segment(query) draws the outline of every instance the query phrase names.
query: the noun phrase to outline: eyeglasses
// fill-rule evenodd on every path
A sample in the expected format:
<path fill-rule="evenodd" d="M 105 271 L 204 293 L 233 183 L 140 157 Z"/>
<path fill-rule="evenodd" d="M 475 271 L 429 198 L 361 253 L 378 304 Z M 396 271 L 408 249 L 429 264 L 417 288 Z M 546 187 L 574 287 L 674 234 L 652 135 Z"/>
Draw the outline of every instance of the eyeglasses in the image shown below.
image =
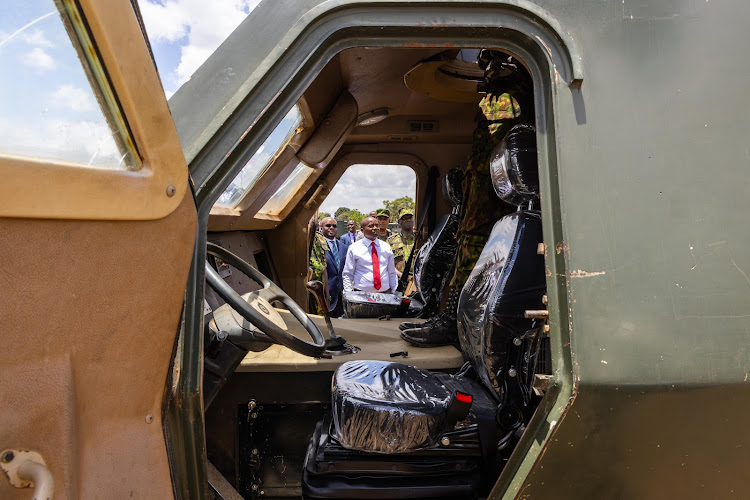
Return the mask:
<path fill-rule="evenodd" d="M 326 224 L 323 226 L 327 227 L 331 227 L 336 228 L 337 226 L 337 224 Z"/>

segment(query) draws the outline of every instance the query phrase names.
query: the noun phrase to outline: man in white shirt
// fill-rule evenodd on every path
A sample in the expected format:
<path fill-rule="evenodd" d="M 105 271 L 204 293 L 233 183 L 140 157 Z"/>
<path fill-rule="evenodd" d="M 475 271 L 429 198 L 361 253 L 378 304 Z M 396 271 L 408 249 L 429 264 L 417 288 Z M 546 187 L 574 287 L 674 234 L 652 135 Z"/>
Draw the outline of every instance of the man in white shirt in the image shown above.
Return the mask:
<path fill-rule="evenodd" d="M 361 227 L 364 237 L 351 245 L 348 250 L 343 275 L 343 283 L 344 291 L 360 290 L 368 292 L 395 293 L 398 280 L 392 251 L 387 242 L 378 239 L 379 228 L 377 220 L 372 217 L 367 217 L 361 221 Z"/>

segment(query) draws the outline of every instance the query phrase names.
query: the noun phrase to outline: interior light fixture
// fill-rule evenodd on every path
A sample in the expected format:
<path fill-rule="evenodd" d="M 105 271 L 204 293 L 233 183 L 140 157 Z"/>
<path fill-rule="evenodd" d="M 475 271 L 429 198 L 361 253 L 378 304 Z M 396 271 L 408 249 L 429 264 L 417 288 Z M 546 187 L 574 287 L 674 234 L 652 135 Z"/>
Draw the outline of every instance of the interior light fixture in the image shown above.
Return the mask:
<path fill-rule="evenodd" d="M 362 114 L 358 116 L 357 123 L 358 126 L 367 126 L 372 125 L 378 123 L 382 121 L 387 117 L 389 113 L 389 108 L 383 107 Z"/>

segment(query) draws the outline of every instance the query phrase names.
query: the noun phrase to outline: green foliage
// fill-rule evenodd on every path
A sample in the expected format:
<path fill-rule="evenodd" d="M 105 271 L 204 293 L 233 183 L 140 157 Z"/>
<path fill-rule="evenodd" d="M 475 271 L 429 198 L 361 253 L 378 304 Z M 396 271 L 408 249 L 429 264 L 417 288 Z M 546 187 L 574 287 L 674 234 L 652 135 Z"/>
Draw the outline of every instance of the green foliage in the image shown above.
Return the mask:
<path fill-rule="evenodd" d="M 327 212 L 319 212 L 318 215 L 318 220 L 321 220 L 328 217 L 331 217 L 331 214 Z"/>
<path fill-rule="evenodd" d="M 340 207 L 335 211 L 334 216 L 334 217 L 338 218 L 341 214 L 353 211 L 349 208 L 347 207 Z"/>
<path fill-rule="evenodd" d="M 403 196 L 405 197 L 398 198 L 394 200 L 383 200 L 383 205 L 390 213 L 391 221 L 397 221 L 399 212 L 401 209 L 408 208 L 414 211 L 415 209 L 415 203 L 413 199 L 409 196 Z"/>
<path fill-rule="evenodd" d="M 345 207 L 341 208 L 346 208 L 343 212 L 340 208 L 336 210 L 336 218 L 339 220 L 354 220 L 358 226 L 362 219 L 366 218 L 366 214 L 361 213 L 358 209 L 349 209 Z"/>

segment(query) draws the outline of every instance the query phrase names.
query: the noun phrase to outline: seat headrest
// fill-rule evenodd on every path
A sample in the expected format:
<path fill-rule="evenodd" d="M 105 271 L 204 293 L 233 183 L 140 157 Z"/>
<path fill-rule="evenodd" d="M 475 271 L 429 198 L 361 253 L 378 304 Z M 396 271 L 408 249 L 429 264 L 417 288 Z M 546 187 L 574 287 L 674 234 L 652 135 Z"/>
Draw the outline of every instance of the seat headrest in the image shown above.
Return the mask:
<path fill-rule="evenodd" d="M 519 205 L 538 196 L 539 190 L 538 167 L 535 130 L 533 126 L 525 124 L 520 124 L 514 126 L 506 135 L 502 141 L 492 152 L 490 163 L 490 171 L 494 188 L 500 198 L 513 205 Z"/>
<path fill-rule="evenodd" d="M 449 171 L 444 177 L 442 186 L 444 199 L 453 206 L 459 206 L 462 201 L 462 170 L 455 168 Z"/>

